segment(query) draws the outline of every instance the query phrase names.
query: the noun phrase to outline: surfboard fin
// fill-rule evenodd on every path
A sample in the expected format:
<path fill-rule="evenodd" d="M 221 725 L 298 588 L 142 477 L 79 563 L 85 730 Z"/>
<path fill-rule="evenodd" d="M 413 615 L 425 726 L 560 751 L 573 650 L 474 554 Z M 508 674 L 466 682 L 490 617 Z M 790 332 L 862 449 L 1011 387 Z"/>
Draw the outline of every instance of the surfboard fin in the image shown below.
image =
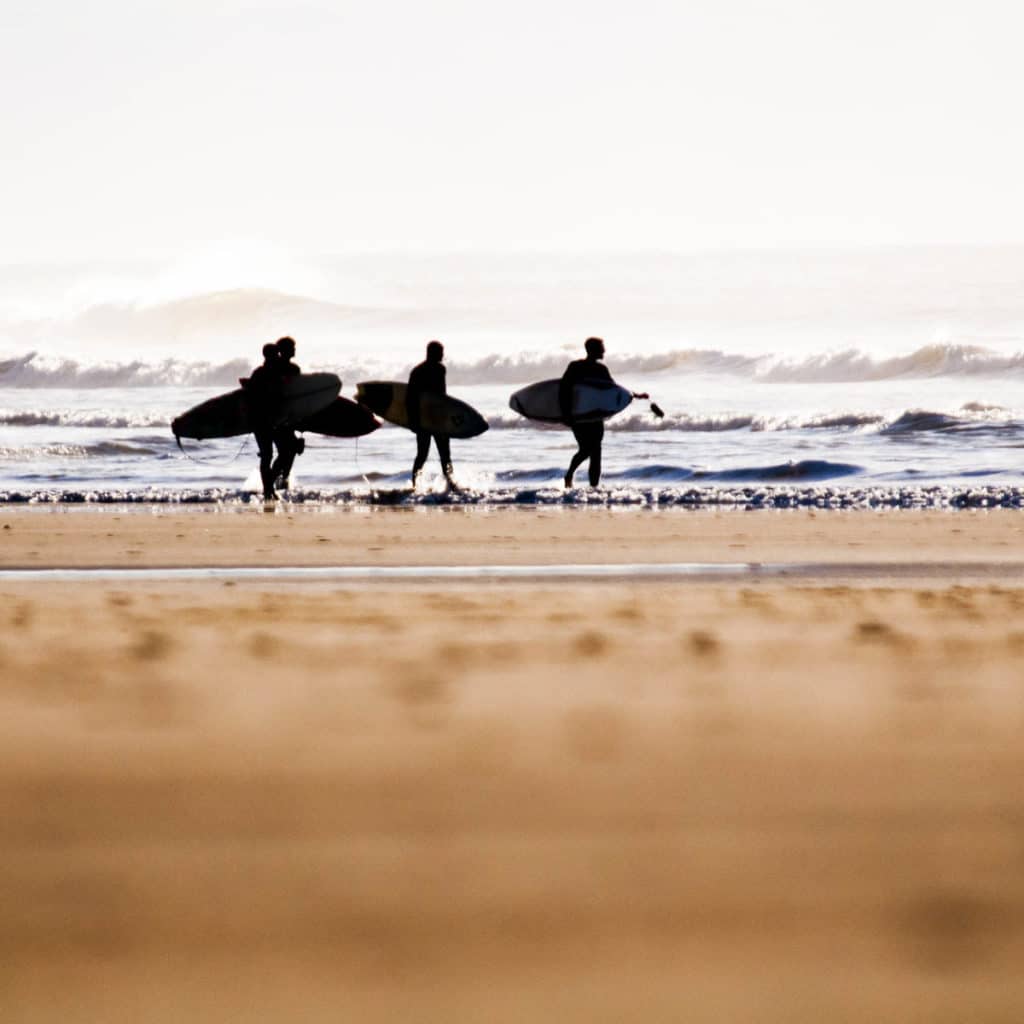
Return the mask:
<path fill-rule="evenodd" d="M 665 415 L 663 411 L 655 402 L 651 401 L 650 404 L 650 409 L 652 413 L 656 418 L 660 419 L 664 418 Z"/>

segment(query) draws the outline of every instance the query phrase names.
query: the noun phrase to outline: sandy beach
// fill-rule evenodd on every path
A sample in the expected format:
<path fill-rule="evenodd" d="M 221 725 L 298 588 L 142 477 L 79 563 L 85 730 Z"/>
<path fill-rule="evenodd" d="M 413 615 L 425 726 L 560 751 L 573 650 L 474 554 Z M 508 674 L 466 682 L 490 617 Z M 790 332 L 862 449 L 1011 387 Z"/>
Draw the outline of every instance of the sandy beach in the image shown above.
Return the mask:
<path fill-rule="evenodd" d="M 259 508 L 6 507 L 0 513 L 0 731 L 0 1016 L 6 1021 L 624 1021 L 1017 1021 L 1024 1003 L 1023 753 L 1024 558 L 1017 512 L 853 513 L 622 510 L 330 509 L 281 507 L 268 514 Z M 696 563 L 789 565 L 788 575 L 693 578 L 440 579 L 160 578 L 171 567 L 531 566 Z M 8 571 L 70 567 L 154 569 L 131 578 L 36 579 Z"/>

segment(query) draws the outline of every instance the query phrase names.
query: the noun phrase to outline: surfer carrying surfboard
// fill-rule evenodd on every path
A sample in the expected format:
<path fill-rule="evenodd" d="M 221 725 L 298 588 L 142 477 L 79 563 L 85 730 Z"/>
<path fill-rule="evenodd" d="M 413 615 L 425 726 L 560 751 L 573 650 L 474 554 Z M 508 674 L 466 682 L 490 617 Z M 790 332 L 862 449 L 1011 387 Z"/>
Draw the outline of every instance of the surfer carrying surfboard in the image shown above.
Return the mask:
<path fill-rule="evenodd" d="M 589 460 L 589 482 L 592 487 L 598 487 L 600 480 L 604 419 L 578 420 L 573 413 L 573 398 L 575 386 L 586 385 L 592 387 L 613 387 L 614 383 L 608 369 L 601 361 L 606 353 L 602 338 L 590 337 L 585 342 L 586 359 L 570 361 L 559 383 L 558 396 L 563 422 L 572 429 L 578 448 L 571 461 L 564 479 L 564 486 L 571 489 L 575 472 L 583 462 Z M 644 393 L 633 393 L 632 398 L 648 399 L 648 395 Z"/>
<path fill-rule="evenodd" d="M 421 428 L 421 401 L 424 395 L 447 396 L 446 379 L 446 369 L 443 364 L 444 350 L 441 341 L 433 340 L 426 346 L 426 359 L 411 370 L 406 390 L 406 412 L 409 428 L 416 433 L 417 450 L 411 474 L 412 484 L 414 488 L 428 457 L 431 438 L 433 438 L 447 483 L 452 489 L 456 486 L 452 476 L 452 467 L 449 435 L 431 432 Z"/>
<path fill-rule="evenodd" d="M 300 368 L 292 362 L 296 349 L 294 339 L 284 336 L 275 343 L 263 345 L 264 362 L 254 370 L 244 385 L 249 401 L 250 415 L 260 457 L 260 473 L 265 501 L 276 500 L 275 484 L 280 478 L 282 489 L 287 489 L 289 476 L 296 456 L 304 449 L 304 442 L 298 439 L 290 426 L 277 425 L 284 401 L 283 380 L 301 374 Z M 273 458 L 275 445 L 277 449 L 277 459 Z"/>
<path fill-rule="evenodd" d="M 292 426 L 282 426 L 275 433 L 274 441 L 278 450 L 278 456 L 275 464 L 272 468 L 273 480 L 276 486 L 283 490 L 289 489 L 289 478 L 296 456 L 303 453 L 306 441 L 297 437 Z M 292 361 L 296 352 L 296 343 L 289 335 L 279 339 L 276 344 L 279 359 L 278 370 L 281 380 L 302 375 L 300 367 Z"/>

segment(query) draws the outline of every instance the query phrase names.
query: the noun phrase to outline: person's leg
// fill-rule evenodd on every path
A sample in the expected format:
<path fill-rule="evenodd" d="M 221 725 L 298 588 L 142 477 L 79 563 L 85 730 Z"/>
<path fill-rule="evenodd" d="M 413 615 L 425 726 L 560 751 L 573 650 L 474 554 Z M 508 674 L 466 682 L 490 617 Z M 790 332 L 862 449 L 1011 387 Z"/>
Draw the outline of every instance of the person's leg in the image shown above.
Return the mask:
<path fill-rule="evenodd" d="M 275 431 L 274 439 L 279 453 L 272 469 L 275 483 L 279 478 L 282 482 L 282 489 L 287 489 L 289 484 L 289 478 L 299 447 L 298 440 L 293 430 L 288 427 Z"/>
<path fill-rule="evenodd" d="M 592 429 L 590 447 L 589 480 L 591 487 L 597 487 L 600 481 L 602 466 L 602 446 L 604 431 L 604 424 L 602 420 L 590 425 Z"/>
<path fill-rule="evenodd" d="M 412 484 L 415 488 L 419 476 L 426 462 L 429 451 L 431 436 L 429 432 L 423 431 L 416 431 L 417 447 L 417 451 L 412 470 Z"/>
<path fill-rule="evenodd" d="M 258 447 L 260 472 L 264 498 L 266 500 L 273 500 L 275 496 L 274 485 L 275 476 L 272 469 L 273 455 L 273 433 L 269 430 L 261 430 L 254 433 Z"/>
<path fill-rule="evenodd" d="M 446 435 L 434 435 L 434 440 L 442 467 L 443 474 L 449 485 L 455 485 L 451 475 L 453 470 L 450 449 L 450 438 Z"/>
<path fill-rule="evenodd" d="M 579 449 L 573 456 L 564 479 L 565 488 L 572 487 L 575 472 L 579 467 L 589 456 L 586 424 L 574 424 L 571 428 Z"/>

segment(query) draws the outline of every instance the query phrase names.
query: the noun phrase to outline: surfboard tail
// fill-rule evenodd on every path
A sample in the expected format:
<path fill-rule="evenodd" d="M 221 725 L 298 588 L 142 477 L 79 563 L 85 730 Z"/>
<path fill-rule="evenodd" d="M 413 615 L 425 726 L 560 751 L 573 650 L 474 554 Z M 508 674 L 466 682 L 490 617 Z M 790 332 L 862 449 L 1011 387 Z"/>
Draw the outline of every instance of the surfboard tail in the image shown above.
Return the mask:
<path fill-rule="evenodd" d="M 377 415 L 383 415 L 389 407 L 393 399 L 394 388 L 390 382 L 372 381 L 357 383 L 355 397 L 357 402 L 367 408 Z"/>

